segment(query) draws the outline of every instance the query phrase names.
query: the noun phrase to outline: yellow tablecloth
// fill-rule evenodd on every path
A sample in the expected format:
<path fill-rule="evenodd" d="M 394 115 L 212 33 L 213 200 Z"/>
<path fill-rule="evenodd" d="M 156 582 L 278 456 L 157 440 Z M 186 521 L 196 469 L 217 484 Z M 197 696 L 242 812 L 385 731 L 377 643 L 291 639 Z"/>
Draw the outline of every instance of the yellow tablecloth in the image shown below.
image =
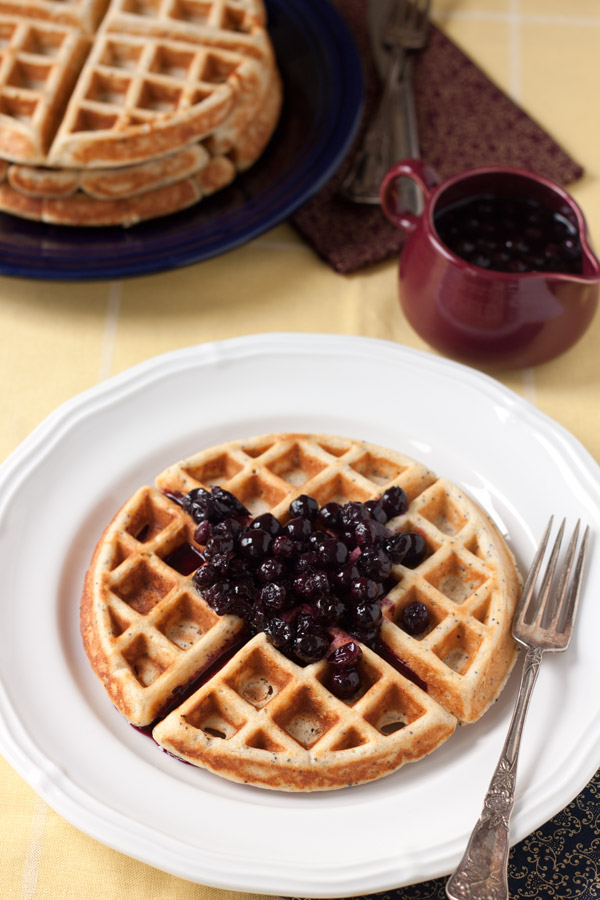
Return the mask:
<path fill-rule="evenodd" d="M 206 341 L 253 333 L 280 331 L 326 332 L 380 337 L 430 352 L 400 315 L 396 293 L 396 264 L 390 261 L 348 277 L 337 275 L 306 246 L 287 223 L 281 225 L 253 242 L 222 257 L 176 271 L 122 282 L 74 284 L 0 278 L 0 413 L 0 459 L 4 459 L 52 410 L 64 401 L 109 376 L 158 353 Z M 585 167 L 586 176 L 569 189 L 585 211 L 593 241 L 600 246 L 600 121 L 597 92 L 600 81 L 600 5 L 592 0 L 434 0 L 434 16 L 438 24 Z M 104 847 L 65 822 L 0 758 L 0 897 L 5 900 L 73 900 L 92 895 L 97 900 L 115 900 L 159 897 L 163 900 L 219 900 L 228 893 L 181 881 Z M 493 375 L 562 424 L 600 461 L 598 402 L 600 395 L 600 314 L 579 344 L 560 358 L 534 370 Z"/>

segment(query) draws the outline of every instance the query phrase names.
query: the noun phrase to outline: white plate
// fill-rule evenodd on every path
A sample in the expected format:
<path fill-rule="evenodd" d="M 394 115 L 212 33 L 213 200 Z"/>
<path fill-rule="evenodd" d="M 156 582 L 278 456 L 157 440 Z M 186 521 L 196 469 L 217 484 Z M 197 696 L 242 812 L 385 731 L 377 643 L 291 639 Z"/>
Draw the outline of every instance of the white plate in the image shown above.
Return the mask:
<path fill-rule="evenodd" d="M 324 335 L 268 335 L 203 345 L 155 358 L 73 399 L 48 418 L 0 467 L 0 562 L 4 585 L 0 601 L 0 751 L 28 783 L 64 818 L 105 844 L 177 876 L 220 888 L 310 897 L 333 897 L 385 890 L 446 874 L 457 862 L 477 815 L 507 728 L 518 679 L 515 672 L 500 700 L 479 723 L 462 729 L 430 757 L 372 784 L 331 793 L 288 795 L 233 784 L 168 757 L 128 725 L 111 706 L 88 664 L 79 640 L 78 607 L 83 576 L 95 542 L 114 511 L 140 484 L 148 482 L 168 463 L 219 441 L 275 430 L 318 431 L 364 438 L 415 455 L 468 490 L 492 515 L 525 568 L 550 513 L 585 519 L 596 533 L 600 527 L 600 472 L 596 463 L 569 433 L 490 378 L 453 363 L 378 340 Z M 592 552 L 576 634 L 569 653 L 545 658 L 525 730 L 512 835 L 517 842 L 565 806 L 591 778 L 600 761 L 600 699 L 597 689 L 597 636 L 600 629 L 600 559 Z"/>

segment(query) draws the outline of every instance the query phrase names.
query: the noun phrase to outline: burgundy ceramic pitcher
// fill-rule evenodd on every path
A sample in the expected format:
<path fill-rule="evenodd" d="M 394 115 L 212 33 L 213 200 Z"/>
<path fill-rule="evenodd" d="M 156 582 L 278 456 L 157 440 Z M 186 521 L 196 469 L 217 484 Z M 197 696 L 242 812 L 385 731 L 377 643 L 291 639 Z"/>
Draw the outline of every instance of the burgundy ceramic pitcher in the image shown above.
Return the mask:
<path fill-rule="evenodd" d="M 440 182 L 434 172 L 420 160 L 405 160 L 393 166 L 383 180 L 380 194 L 382 209 L 389 220 L 409 235 L 400 257 L 399 292 L 402 309 L 414 330 L 435 349 L 461 360 L 486 367 L 518 368 L 532 366 L 548 361 L 573 346 L 589 326 L 597 307 L 600 278 L 600 263 L 589 246 L 585 221 L 579 206 L 562 188 L 545 178 L 520 169 L 501 167 L 473 169 Z M 482 267 L 453 251 L 440 236 L 441 223 L 450 211 L 467 209 L 477 198 L 512 198 L 546 210 L 570 230 L 580 252 L 575 271 L 550 271 L 500 271 Z M 410 177 L 422 190 L 425 204 L 423 213 L 417 216 L 402 206 L 399 178 Z M 526 243 L 528 222 L 516 215 L 514 240 Z"/>

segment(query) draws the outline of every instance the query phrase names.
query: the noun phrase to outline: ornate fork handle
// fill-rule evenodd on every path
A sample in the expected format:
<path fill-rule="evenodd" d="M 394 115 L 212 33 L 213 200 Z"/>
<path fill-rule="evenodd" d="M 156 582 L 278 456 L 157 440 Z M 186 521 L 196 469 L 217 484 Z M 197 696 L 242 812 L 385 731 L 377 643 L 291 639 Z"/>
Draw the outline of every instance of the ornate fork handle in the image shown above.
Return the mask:
<path fill-rule="evenodd" d="M 515 800 L 516 770 L 522 730 L 533 689 L 537 679 L 543 651 L 539 649 L 529 648 L 526 654 L 519 692 L 510 726 L 500 758 L 484 801 L 483 811 L 473 830 L 464 855 L 455 872 L 447 884 L 446 891 L 450 900 L 508 900 L 508 886 L 507 873 L 509 850 L 509 824 Z"/>

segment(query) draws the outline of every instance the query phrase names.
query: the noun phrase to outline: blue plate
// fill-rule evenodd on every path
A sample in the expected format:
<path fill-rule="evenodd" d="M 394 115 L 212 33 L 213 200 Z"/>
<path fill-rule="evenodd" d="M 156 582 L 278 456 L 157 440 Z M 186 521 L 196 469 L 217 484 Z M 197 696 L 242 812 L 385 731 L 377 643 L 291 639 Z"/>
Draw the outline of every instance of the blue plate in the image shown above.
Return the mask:
<path fill-rule="evenodd" d="M 112 279 L 154 273 L 195 263 L 237 247 L 286 219 L 327 181 L 345 156 L 359 123 L 363 92 L 361 65 L 355 43 L 345 23 L 327 0 L 267 0 L 269 27 L 284 84 L 285 98 L 282 116 L 268 148 L 258 162 L 226 189 L 188 210 L 130 228 L 78 228 L 41 224 L 0 213 L 0 274 L 32 278 L 66 280 Z"/>

